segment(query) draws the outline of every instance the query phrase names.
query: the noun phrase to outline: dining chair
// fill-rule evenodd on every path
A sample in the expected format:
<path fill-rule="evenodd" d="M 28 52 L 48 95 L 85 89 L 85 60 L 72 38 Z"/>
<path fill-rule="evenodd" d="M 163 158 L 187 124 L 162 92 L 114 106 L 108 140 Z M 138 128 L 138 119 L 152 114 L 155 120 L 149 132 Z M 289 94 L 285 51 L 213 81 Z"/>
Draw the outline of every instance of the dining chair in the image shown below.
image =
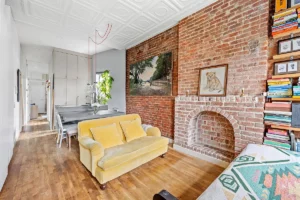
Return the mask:
<path fill-rule="evenodd" d="M 64 139 L 68 140 L 67 134 L 67 130 L 63 128 L 63 127 L 60 115 L 58 114 L 57 113 L 56 118 L 58 126 L 58 132 L 57 143 L 59 144 L 59 148 L 61 148 L 62 140 Z M 69 144 L 67 140 L 66 143 L 67 141 L 67 145 Z"/>
<path fill-rule="evenodd" d="M 76 124 L 72 124 L 70 125 L 66 125 L 64 126 L 64 130 L 66 131 L 68 139 L 68 145 L 70 151 L 71 149 L 71 137 L 73 136 L 77 137 L 78 133 L 78 125 Z"/>

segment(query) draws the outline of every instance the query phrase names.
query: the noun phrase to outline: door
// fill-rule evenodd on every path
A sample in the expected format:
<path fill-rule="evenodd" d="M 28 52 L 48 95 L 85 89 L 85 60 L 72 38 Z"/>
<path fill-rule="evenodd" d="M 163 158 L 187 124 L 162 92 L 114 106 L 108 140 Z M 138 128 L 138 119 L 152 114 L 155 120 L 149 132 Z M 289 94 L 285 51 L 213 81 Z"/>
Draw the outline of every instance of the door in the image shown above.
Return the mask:
<path fill-rule="evenodd" d="M 68 79 L 67 82 L 67 105 L 76 105 L 77 101 L 78 101 L 77 98 L 77 80 Z"/>
<path fill-rule="evenodd" d="M 67 54 L 67 79 L 77 79 L 77 73 L 78 67 L 77 56 L 69 54 Z"/>
<path fill-rule="evenodd" d="M 46 113 L 46 91 L 45 82 L 43 81 L 31 81 L 30 86 L 31 104 L 34 104 L 38 106 L 38 112 L 41 113 Z"/>
<path fill-rule="evenodd" d="M 67 79 L 65 79 L 55 78 L 54 84 L 55 82 L 54 89 L 54 98 L 55 96 L 54 103 L 56 105 L 67 105 L 67 98 L 66 100 L 67 94 Z"/>
<path fill-rule="evenodd" d="M 67 54 L 59 52 L 54 52 L 54 69 L 53 67 L 54 73 L 56 78 L 66 78 L 67 76 Z"/>

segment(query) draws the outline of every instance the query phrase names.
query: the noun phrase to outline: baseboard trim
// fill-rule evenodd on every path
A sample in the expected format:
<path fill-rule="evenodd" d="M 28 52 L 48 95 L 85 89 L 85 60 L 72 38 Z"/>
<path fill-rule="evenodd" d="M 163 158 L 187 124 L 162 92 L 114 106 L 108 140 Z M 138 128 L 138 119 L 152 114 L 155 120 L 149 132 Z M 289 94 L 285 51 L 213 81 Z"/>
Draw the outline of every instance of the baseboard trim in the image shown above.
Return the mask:
<path fill-rule="evenodd" d="M 182 147 L 178 145 L 174 144 L 173 147 L 176 150 L 182 153 L 198 158 L 214 164 L 224 168 L 227 168 L 230 163 L 214 158 L 200 153 L 198 152 L 193 151 L 189 149 Z"/>

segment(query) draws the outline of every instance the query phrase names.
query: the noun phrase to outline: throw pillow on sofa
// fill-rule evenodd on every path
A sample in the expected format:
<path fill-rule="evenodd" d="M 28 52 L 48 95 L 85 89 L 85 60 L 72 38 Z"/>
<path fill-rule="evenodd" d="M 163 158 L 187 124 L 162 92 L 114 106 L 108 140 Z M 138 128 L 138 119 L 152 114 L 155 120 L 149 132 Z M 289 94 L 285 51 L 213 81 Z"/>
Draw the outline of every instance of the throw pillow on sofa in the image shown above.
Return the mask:
<path fill-rule="evenodd" d="M 95 140 L 101 144 L 104 148 L 108 148 L 123 144 L 124 144 L 118 132 L 116 124 L 115 123 L 110 125 L 93 128 L 90 129 Z"/>
<path fill-rule="evenodd" d="M 120 124 L 124 133 L 125 137 L 126 137 L 126 141 L 129 142 L 139 138 L 142 137 L 146 136 L 146 134 L 139 122 L 138 120 L 135 120 L 131 121 L 121 121 Z"/>

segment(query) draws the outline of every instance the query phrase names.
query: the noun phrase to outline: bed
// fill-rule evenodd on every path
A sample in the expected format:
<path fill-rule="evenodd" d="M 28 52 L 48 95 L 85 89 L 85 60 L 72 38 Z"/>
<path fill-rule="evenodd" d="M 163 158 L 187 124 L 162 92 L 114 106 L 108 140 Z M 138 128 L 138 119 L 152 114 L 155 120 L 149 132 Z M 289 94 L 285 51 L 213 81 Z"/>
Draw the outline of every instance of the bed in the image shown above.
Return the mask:
<path fill-rule="evenodd" d="M 197 200 L 251 200 L 255 199 L 268 200 L 277 200 L 281 199 L 296 200 L 300 199 L 300 153 L 298 153 L 269 146 L 249 144 L 244 150 L 228 167 L 208 188 Z"/>

